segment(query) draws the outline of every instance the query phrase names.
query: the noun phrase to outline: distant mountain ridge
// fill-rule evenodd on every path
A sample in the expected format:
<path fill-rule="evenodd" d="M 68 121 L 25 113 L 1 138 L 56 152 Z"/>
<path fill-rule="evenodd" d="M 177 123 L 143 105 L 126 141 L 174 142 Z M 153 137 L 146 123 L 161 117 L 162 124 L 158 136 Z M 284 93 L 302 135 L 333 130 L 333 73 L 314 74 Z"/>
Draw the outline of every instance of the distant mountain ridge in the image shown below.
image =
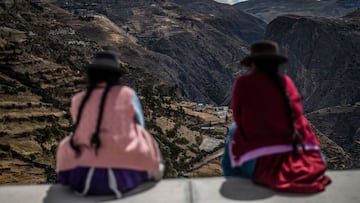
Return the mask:
<path fill-rule="evenodd" d="M 231 6 L 227 5 L 220 4 L 213 1 L 205 0 L 170 0 L 173 2 L 187 7 L 204 14 L 208 14 L 218 18 L 206 22 L 216 27 L 219 27 L 225 33 L 232 35 L 239 36 L 243 39 L 250 44 L 255 41 L 263 38 L 264 31 L 266 31 L 262 29 L 266 26 L 265 22 L 248 14 L 243 12 L 239 12 Z"/>
<path fill-rule="evenodd" d="M 281 15 L 292 14 L 307 16 L 339 17 L 351 12 L 360 7 L 360 1 L 356 0 L 248 0 L 250 1 L 241 2 L 234 5 L 236 7 L 241 10 L 245 11 L 254 15 L 262 19 L 267 22 L 269 22 L 277 17 Z"/>

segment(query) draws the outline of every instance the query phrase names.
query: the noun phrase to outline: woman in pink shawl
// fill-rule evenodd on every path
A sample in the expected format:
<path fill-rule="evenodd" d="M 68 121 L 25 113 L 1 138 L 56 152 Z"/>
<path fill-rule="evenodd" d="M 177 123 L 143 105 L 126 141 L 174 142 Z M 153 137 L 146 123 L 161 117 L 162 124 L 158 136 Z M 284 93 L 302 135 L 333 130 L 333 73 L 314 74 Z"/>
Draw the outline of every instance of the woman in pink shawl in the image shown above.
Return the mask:
<path fill-rule="evenodd" d="M 125 72 L 124 68 L 120 66 L 118 56 L 112 52 L 101 52 L 96 54 L 93 63 L 86 67 L 89 84 L 87 89 L 77 94 L 73 97 L 70 110 L 74 125 L 73 134 L 63 139 L 58 147 L 56 168 L 61 184 L 69 186 L 83 195 L 105 195 L 114 194 L 119 198 L 126 192 L 149 180 L 161 180 L 163 173 L 164 167 L 161 161 L 161 155 L 157 143 L 153 138 L 144 128 L 144 121 L 141 106 L 134 90 L 126 86 L 118 85 L 118 80 Z"/>

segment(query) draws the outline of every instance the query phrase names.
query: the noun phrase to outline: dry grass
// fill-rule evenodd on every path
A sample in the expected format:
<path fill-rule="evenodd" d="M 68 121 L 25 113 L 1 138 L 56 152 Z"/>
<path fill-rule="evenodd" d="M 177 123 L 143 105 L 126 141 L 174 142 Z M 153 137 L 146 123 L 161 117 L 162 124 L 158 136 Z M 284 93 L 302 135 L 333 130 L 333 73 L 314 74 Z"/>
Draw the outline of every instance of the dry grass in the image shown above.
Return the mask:
<path fill-rule="evenodd" d="M 221 176 L 223 175 L 221 167 L 220 162 L 219 160 L 214 160 L 210 162 L 195 170 L 184 174 L 185 176 L 192 177 L 208 177 Z"/>
<path fill-rule="evenodd" d="M 172 120 L 168 118 L 164 117 L 159 117 L 157 118 L 156 119 L 156 124 L 161 128 L 164 133 L 168 130 L 170 130 L 174 128 L 175 124 L 176 123 Z"/>
<path fill-rule="evenodd" d="M 15 151 L 15 152 L 24 156 L 28 156 L 32 154 L 35 154 L 42 153 L 42 149 L 39 143 L 35 141 L 28 138 L 16 139 L 9 138 L 5 137 L 0 137 L 0 142 L 1 144 L 10 146 L 11 150 Z"/>
<path fill-rule="evenodd" d="M 14 118 L 27 118 L 31 117 L 50 116 L 61 117 L 65 115 L 66 113 L 67 112 L 56 109 L 50 109 L 46 107 L 41 107 L 40 108 L 36 108 L 16 109 L 0 109 L 0 119 L 5 118 L 3 117 Z"/>
<path fill-rule="evenodd" d="M 46 182 L 46 177 L 44 173 L 44 170 L 40 168 L 33 167 L 33 165 L 25 162 L 18 159 L 12 158 L 8 159 L 2 159 L 0 163 L 1 172 L 0 179 L 0 184 L 27 184 L 42 183 Z"/>
<path fill-rule="evenodd" d="M 0 127 L 0 132 L 4 132 L 10 134 L 20 134 L 37 130 L 45 128 L 50 122 L 49 123 L 45 122 L 26 121 L 25 121 L 24 122 L 20 122 L 18 123 L 12 122 L 5 125 L 2 124 Z"/>

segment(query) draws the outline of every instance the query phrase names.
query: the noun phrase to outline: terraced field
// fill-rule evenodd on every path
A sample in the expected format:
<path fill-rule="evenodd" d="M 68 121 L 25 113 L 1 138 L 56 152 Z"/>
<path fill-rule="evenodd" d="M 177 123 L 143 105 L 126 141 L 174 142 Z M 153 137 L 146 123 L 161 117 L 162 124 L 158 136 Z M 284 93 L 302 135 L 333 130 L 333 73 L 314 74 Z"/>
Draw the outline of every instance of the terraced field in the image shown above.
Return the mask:
<path fill-rule="evenodd" d="M 2 72 L 0 75 L 1 84 L 0 113 L 0 155 L 1 159 L 0 166 L 0 184 L 9 183 L 36 183 L 50 181 L 53 177 L 54 171 L 49 166 L 54 166 L 54 153 L 59 139 L 64 136 L 65 130 L 69 128 L 70 124 L 65 111 L 56 106 L 52 103 L 42 101 L 46 98 L 32 92 L 32 88 L 25 85 L 19 81 L 11 78 Z"/>

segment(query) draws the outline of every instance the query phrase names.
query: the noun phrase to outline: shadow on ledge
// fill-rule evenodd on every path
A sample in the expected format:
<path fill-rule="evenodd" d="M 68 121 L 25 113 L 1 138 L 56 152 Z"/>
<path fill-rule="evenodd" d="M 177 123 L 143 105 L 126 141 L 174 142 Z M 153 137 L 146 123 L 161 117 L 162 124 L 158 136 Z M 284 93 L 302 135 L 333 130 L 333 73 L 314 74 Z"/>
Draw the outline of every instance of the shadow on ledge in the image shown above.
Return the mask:
<path fill-rule="evenodd" d="M 259 200 L 268 198 L 274 195 L 275 193 L 273 190 L 253 184 L 251 180 L 246 179 L 234 178 L 226 178 L 226 179 L 221 186 L 220 191 L 220 193 L 223 197 L 234 200 L 240 200 L 244 201 Z"/>
<path fill-rule="evenodd" d="M 77 193 L 73 190 L 68 187 L 67 187 L 60 185 L 52 185 L 47 192 L 47 193 L 43 200 L 43 203 L 60 203 L 69 202 L 84 203 L 101 202 L 113 200 L 117 200 L 115 196 L 85 196 L 85 197 L 80 194 Z M 154 187 L 157 183 L 158 182 L 147 182 L 130 191 L 126 193 L 124 193 L 122 199 L 141 193 L 150 189 Z"/>

